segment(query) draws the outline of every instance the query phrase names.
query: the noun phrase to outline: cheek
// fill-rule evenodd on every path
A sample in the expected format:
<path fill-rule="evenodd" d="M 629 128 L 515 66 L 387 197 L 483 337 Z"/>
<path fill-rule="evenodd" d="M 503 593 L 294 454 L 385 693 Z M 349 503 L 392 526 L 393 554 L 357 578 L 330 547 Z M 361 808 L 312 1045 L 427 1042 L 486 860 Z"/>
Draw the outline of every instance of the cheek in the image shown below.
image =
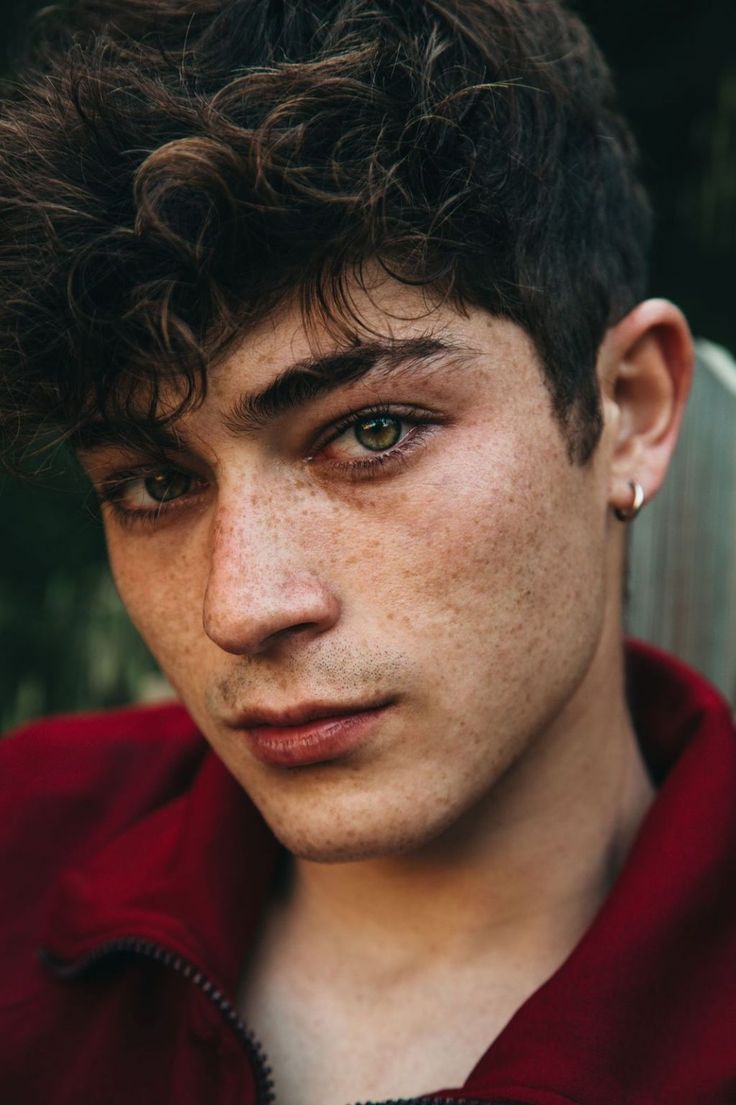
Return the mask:
<path fill-rule="evenodd" d="M 195 661 L 196 641 L 203 635 L 201 600 L 198 596 L 199 580 L 194 556 L 178 538 L 161 539 L 161 535 L 150 541 L 144 537 L 131 539 L 118 535 L 110 525 L 107 530 L 108 551 L 111 569 L 117 590 L 134 625 L 171 680 L 177 684 L 177 671 L 188 668 Z"/>
<path fill-rule="evenodd" d="M 604 603 L 604 532 L 599 520 L 593 484 L 586 473 L 570 466 L 556 439 L 545 446 L 531 436 L 495 435 L 492 449 L 472 441 L 462 464 L 447 465 L 381 519 L 376 528 L 382 540 L 371 565 L 362 577 L 363 592 L 391 613 L 385 618 L 432 678 L 432 692 L 450 713 L 461 700 L 478 708 L 468 714 L 504 722 L 525 703 L 537 721 L 583 674 L 599 635 Z"/>
<path fill-rule="evenodd" d="M 423 606 L 436 603 L 446 616 L 474 609 L 480 615 L 493 603 L 497 616 L 517 604 L 525 605 L 526 593 L 539 590 L 542 578 L 567 560 L 562 551 L 571 538 L 561 520 L 562 498 L 544 454 L 531 454 L 528 442 L 511 435 L 494 437 L 493 448 L 482 448 L 482 431 L 467 441 L 460 457 L 448 454 L 405 490 L 383 494 L 362 505 L 363 525 L 351 527 L 355 533 L 373 534 L 373 546 L 364 538 L 359 549 L 343 559 L 362 573 L 364 591 L 379 585 L 382 594 L 392 593 L 394 610 L 419 614 Z M 559 468 L 559 457 L 550 449 L 555 469 Z"/>

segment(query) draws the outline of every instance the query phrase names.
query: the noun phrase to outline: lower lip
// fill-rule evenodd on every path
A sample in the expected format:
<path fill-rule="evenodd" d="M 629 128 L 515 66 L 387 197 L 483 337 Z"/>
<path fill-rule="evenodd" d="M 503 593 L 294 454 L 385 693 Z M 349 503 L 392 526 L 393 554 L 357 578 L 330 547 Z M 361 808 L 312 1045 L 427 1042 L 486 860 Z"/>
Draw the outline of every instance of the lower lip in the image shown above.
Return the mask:
<path fill-rule="evenodd" d="M 339 715 L 318 719 L 302 725 L 280 727 L 264 725 L 243 730 L 253 755 L 261 762 L 270 766 L 289 767 L 310 765 L 334 760 L 353 752 L 367 740 L 376 721 L 386 713 L 388 707 L 380 707 L 351 714 Z"/>

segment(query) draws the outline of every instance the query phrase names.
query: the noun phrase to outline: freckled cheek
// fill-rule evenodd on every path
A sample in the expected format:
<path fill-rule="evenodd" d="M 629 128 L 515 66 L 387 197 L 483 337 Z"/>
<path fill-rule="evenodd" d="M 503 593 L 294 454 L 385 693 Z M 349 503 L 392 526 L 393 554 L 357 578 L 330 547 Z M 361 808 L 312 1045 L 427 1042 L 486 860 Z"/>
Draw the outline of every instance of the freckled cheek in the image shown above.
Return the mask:
<path fill-rule="evenodd" d="M 196 560 L 186 549 L 171 547 L 164 543 L 142 541 L 139 549 L 133 544 L 108 536 L 108 547 L 111 569 L 118 591 L 132 621 L 160 662 L 165 663 L 169 652 L 180 652 L 185 641 L 202 633 L 201 603 L 196 602 L 196 592 L 200 585 Z"/>
<path fill-rule="evenodd" d="M 461 606 L 501 594 L 507 598 L 510 586 L 524 587 L 523 575 L 533 573 L 540 547 L 539 532 L 550 533 L 551 511 L 544 487 L 532 494 L 527 481 L 517 475 L 515 483 L 504 476 L 506 465 L 491 458 L 480 464 L 477 458 L 470 458 L 466 467 L 438 472 L 434 478 L 393 495 L 377 498 L 370 509 L 363 508 L 361 528 L 355 528 L 358 541 L 342 560 L 351 577 L 357 574 L 362 588 L 379 587 L 382 594 L 393 594 L 397 610 L 409 605 L 417 615 L 416 605 L 420 600 L 436 602 L 444 610 L 459 610 Z"/>

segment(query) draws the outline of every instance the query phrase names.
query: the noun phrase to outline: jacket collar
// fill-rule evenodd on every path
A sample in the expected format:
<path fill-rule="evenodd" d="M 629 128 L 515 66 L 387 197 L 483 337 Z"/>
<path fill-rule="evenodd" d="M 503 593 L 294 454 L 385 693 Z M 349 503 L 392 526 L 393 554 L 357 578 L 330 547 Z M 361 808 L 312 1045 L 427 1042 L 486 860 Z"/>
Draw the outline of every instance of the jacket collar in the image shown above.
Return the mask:
<path fill-rule="evenodd" d="M 703 1006 L 707 981 L 720 993 L 736 993 L 736 746 L 729 709 L 711 686 L 677 661 L 649 647 L 631 644 L 628 650 L 630 700 L 636 726 L 651 772 L 663 782 L 618 880 L 590 928 L 558 971 L 522 1006 L 476 1066 L 462 1090 L 439 1091 L 446 1096 L 514 1096 L 542 1105 L 563 1100 L 587 1105 L 615 1101 L 650 1105 L 671 1098 L 647 1096 L 643 1071 L 661 1085 L 680 1062 L 681 1101 L 701 1100 L 700 1091 L 733 1054 L 727 1009 L 721 1010 L 722 1028 L 712 1021 L 719 1005 L 709 993 L 711 1016 L 693 1017 L 693 1010 Z M 133 935 L 160 944 L 198 965 L 226 994 L 235 995 L 239 973 L 272 882 L 281 850 L 240 787 L 213 754 L 204 754 L 190 790 L 145 816 L 59 880 L 50 911 L 46 947 L 59 959 L 78 960 L 105 942 Z"/>
<path fill-rule="evenodd" d="M 160 945 L 196 965 L 225 993 L 234 994 L 243 960 L 261 915 L 280 849 L 252 804 L 219 759 L 205 749 L 190 788 L 144 816 L 85 859 L 81 865 L 63 872 L 52 895 L 44 947 L 54 958 L 72 964 L 92 954 L 99 946 L 132 937 Z"/>
<path fill-rule="evenodd" d="M 725 1086 L 734 1087 L 736 1048 L 732 1033 L 736 980 L 736 746 L 730 708 L 704 679 L 672 658 L 648 646 L 631 643 L 627 655 L 630 705 L 641 745 L 653 776 L 662 783 L 619 877 L 591 926 L 558 971 L 521 1007 L 469 1076 L 463 1092 L 476 1094 L 526 1092 L 525 1101 L 559 1101 L 543 1093 L 542 1083 L 573 1103 L 642 1105 L 726 1101 Z"/>

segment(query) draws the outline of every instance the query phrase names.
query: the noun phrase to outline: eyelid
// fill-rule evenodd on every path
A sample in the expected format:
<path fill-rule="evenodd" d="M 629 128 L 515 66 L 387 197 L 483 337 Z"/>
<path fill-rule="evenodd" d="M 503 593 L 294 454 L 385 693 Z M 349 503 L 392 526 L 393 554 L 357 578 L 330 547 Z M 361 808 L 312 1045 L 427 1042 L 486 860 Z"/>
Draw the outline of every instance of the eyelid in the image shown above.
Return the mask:
<path fill-rule="evenodd" d="M 90 467 L 88 473 L 93 483 L 98 487 L 131 479 L 144 478 L 164 472 L 182 472 L 199 481 L 211 479 L 211 472 L 207 465 L 199 460 L 196 456 L 153 453 L 149 456 L 139 453 L 115 458 L 103 466 L 101 463 L 97 466 L 104 471 L 106 467 L 108 472 L 96 478 L 94 468 Z"/>
<path fill-rule="evenodd" d="M 156 474 L 164 470 L 167 466 L 163 464 L 157 464 L 141 463 L 116 470 L 95 481 L 96 486 L 101 489 L 119 485 Z M 171 465 L 167 467 L 173 468 L 175 466 Z"/>

